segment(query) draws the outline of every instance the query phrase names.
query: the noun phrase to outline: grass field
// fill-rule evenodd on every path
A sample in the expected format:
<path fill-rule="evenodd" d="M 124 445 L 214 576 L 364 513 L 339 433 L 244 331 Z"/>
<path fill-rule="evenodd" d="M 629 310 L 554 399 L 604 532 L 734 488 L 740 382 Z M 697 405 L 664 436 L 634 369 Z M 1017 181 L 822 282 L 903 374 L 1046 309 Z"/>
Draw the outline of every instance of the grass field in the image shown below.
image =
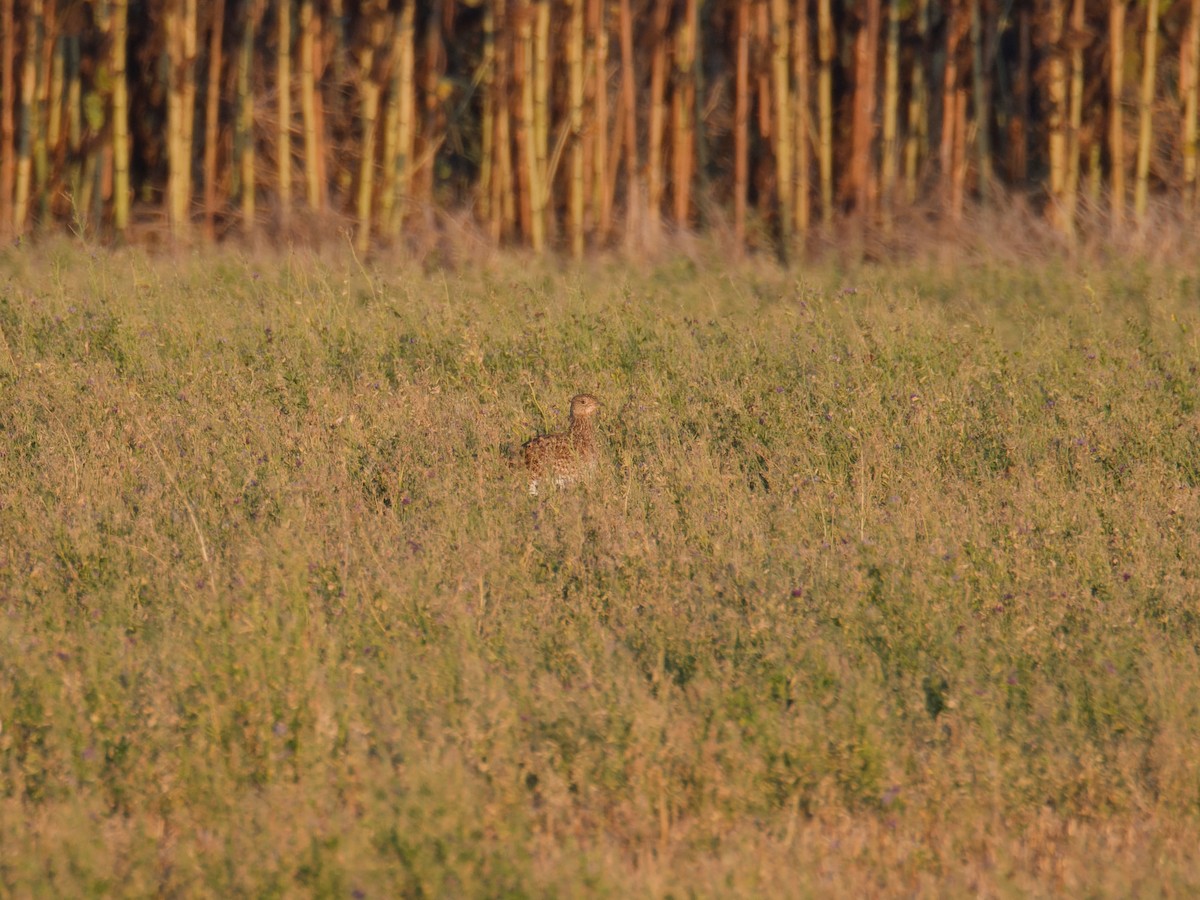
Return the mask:
<path fill-rule="evenodd" d="M 1119 262 L 1083 268 L 1043 262 L 781 272 L 765 264 L 732 269 L 678 262 L 643 270 L 599 263 L 575 273 L 510 260 L 442 273 L 295 256 L 155 259 L 131 250 L 100 257 L 55 246 L 0 254 L 0 895 L 424 896 L 953 895 L 1195 895 L 1200 885 L 1200 272 Z M 532 499 L 497 449 L 563 423 L 569 396 L 586 389 L 605 400 L 606 463 L 593 483 Z"/>

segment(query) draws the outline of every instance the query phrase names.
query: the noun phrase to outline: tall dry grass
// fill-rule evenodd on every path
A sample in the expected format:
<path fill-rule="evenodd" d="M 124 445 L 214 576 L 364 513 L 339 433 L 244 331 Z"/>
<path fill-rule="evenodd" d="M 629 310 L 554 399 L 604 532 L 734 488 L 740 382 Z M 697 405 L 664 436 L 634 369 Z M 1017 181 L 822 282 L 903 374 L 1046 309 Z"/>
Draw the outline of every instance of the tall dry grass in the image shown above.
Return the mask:
<path fill-rule="evenodd" d="M 620 895 L 1190 893 L 1200 884 L 1200 666 L 1197 338 L 1200 277 L 1183 267 L 970 261 L 954 269 L 823 267 L 798 274 L 752 265 L 732 269 L 679 260 L 637 271 L 604 264 L 566 273 L 511 259 L 449 273 L 292 255 L 158 259 L 131 250 L 94 259 L 63 246 L 0 253 L 0 891 L 7 894 Z M 584 389 L 607 400 L 608 463 L 591 486 L 531 499 L 496 450 L 562 421 L 569 396 Z"/>

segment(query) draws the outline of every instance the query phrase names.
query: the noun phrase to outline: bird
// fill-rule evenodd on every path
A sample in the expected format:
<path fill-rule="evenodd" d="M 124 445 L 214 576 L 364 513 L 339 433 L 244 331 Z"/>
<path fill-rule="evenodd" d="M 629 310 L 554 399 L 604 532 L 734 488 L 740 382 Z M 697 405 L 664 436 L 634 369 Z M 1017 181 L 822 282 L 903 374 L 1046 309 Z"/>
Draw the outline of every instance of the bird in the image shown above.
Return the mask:
<path fill-rule="evenodd" d="M 529 490 L 531 495 L 537 496 L 539 484 L 543 479 L 551 478 L 557 488 L 563 488 L 595 472 L 599 458 L 598 438 L 595 420 L 603 405 L 594 395 L 583 393 L 573 397 L 570 402 L 569 424 L 567 430 L 533 437 L 522 445 L 518 462 L 523 464 L 530 476 Z"/>

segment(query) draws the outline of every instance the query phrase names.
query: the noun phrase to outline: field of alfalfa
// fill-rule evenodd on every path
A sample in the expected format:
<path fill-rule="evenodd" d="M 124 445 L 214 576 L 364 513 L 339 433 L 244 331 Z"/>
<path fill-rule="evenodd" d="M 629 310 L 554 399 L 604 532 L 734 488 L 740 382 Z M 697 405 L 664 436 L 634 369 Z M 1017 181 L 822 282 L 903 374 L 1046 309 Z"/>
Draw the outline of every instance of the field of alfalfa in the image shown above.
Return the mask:
<path fill-rule="evenodd" d="M 596 265 L 575 273 L 506 261 L 442 272 L 299 255 L 156 258 L 132 250 L 99 256 L 56 247 L 4 250 L 0 269 L 0 895 L 569 896 L 963 894 L 1188 895 L 1200 881 L 1200 272 L 1135 264 L 962 263 L 941 274 L 920 266 L 880 269 Z M 606 461 L 593 483 L 532 499 L 498 448 L 563 424 L 569 396 L 585 389 L 605 400 Z"/>

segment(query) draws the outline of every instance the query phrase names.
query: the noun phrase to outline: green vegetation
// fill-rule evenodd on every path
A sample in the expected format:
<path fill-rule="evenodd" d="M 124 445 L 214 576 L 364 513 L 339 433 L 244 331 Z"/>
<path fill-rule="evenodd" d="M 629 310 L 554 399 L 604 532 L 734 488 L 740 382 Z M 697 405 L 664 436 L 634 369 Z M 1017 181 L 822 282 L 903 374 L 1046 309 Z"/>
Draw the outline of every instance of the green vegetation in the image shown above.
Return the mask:
<path fill-rule="evenodd" d="M 7 248 L 0 256 L 0 890 L 2 895 L 624 895 L 1192 893 L 1200 886 L 1200 410 L 1200 281 L 1192 271 L 1121 264 L 1084 271 L 1041 264 L 789 272 L 676 263 L 648 271 L 596 264 L 573 274 L 512 262 L 434 273 L 298 257 L 155 259 L 133 250 L 96 258 L 56 248 Z M 531 499 L 496 449 L 562 422 L 568 397 L 583 389 L 605 399 L 609 463 L 590 486 Z"/>

